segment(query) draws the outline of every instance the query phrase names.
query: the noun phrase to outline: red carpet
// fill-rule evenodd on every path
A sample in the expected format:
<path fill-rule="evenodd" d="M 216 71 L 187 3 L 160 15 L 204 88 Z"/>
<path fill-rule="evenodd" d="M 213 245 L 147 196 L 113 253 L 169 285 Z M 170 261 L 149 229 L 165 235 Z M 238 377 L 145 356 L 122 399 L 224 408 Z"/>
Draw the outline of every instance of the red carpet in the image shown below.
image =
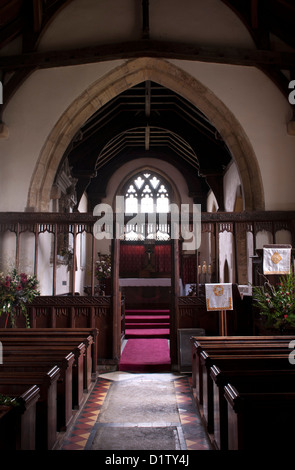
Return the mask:
<path fill-rule="evenodd" d="M 169 344 L 167 339 L 150 338 L 146 339 L 141 338 L 139 339 L 128 339 L 127 343 L 123 351 L 119 367 L 119 371 L 140 372 L 166 372 L 170 371 L 170 357 Z"/>
<path fill-rule="evenodd" d="M 131 310 L 129 309 L 125 311 L 125 339 L 132 338 L 165 338 L 169 339 L 170 327 L 170 310 L 153 309 Z"/>

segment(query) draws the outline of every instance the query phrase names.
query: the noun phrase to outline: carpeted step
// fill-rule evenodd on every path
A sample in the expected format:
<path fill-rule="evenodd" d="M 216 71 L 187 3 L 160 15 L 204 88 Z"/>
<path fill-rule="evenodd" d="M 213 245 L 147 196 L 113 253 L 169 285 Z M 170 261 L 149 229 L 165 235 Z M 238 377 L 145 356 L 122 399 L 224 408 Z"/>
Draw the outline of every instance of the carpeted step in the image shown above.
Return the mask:
<path fill-rule="evenodd" d="M 125 315 L 151 315 L 155 316 L 162 315 L 170 315 L 170 310 L 164 309 L 165 310 L 159 309 L 126 309 L 125 311 Z"/>
<path fill-rule="evenodd" d="M 161 329 L 127 329 L 129 328 L 125 329 L 125 337 L 126 339 L 131 338 L 169 338 L 170 334 L 170 330 L 169 328 Z"/>
<path fill-rule="evenodd" d="M 119 371 L 142 372 L 168 372 L 171 368 L 169 345 L 167 339 L 155 339 L 129 339 L 123 351 L 119 366 Z"/>
<path fill-rule="evenodd" d="M 137 323 L 125 322 L 125 328 L 130 329 L 141 329 L 145 328 L 154 329 L 164 328 L 169 329 L 170 325 L 170 323 L 150 323 L 152 322 L 146 323 Z"/>
<path fill-rule="evenodd" d="M 159 322 L 166 322 L 166 323 L 170 322 L 170 316 L 168 315 L 160 315 L 156 316 L 152 315 L 125 315 L 125 324 L 126 322 L 139 323 L 144 322 L 148 322 L 150 321 L 154 323 Z"/>
<path fill-rule="evenodd" d="M 125 309 L 125 338 L 169 338 L 170 330 L 170 310 L 164 309 Z"/>

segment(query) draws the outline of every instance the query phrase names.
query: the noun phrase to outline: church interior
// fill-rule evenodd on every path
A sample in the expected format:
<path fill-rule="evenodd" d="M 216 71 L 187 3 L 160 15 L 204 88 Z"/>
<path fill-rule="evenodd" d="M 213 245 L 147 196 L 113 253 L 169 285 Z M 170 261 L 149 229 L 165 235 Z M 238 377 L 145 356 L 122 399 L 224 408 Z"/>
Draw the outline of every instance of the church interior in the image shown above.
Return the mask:
<path fill-rule="evenodd" d="M 150 401 L 159 435 L 148 436 L 146 423 L 142 449 L 148 449 L 148 438 L 170 450 L 221 450 L 264 449 L 272 445 L 289 450 L 294 440 L 295 397 L 292 352 L 295 324 L 294 256 L 295 252 L 295 35 L 295 8 L 293 0 L 169 0 L 1 0 L 0 7 L 0 295 L 0 396 L 21 398 L 21 408 L 0 401 L 0 447 L 15 450 L 130 449 L 127 435 L 118 436 L 134 410 L 123 416 L 118 428 L 107 426 L 103 419 L 121 419 L 120 405 L 109 391 L 132 395 L 128 385 Z M 275 324 L 267 325 L 256 296 L 267 286 L 271 290 L 264 297 L 264 305 L 278 288 L 288 304 L 266 310 Z M 190 424 L 190 430 L 176 426 L 163 398 L 161 424 L 158 401 L 166 392 L 176 397 L 179 421 Z M 86 430 L 71 444 L 69 436 L 74 424 L 86 418 L 85 406 L 94 417 L 92 430 Z M 123 439 L 123 447 L 112 447 L 104 434 L 111 430 L 110 440 Z M 164 427 L 170 438 L 162 444 Z M 116 416 L 108 416 L 107 402 Z M 180 419 L 186 405 L 186 417 Z"/>

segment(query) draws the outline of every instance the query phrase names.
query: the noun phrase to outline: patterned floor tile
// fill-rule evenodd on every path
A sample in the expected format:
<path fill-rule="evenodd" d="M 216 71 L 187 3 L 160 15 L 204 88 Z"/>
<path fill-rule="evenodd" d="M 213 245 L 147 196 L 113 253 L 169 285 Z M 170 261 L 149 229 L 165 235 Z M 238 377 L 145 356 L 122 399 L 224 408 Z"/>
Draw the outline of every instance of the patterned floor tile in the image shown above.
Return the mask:
<path fill-rule="evenodd" d="M 205 431 L 201 423 L 201 420 L 193 400 L 191 389 L 191 376 L 182 376 L 174 380 L 175 393 L 179 413 L 179 417 L 185 442 L 186 449 L 190 451 L 201 450 L 210 450 L 210 445 Z M 87 442 L 96 424 L 101 409 L 107 396 L 110 387 L 113 381 L 108 379 L 99 377 L 85 405 L 79 414 L 72 428 L 65 437 L 61 446 L 61 450 L 84 450 L 87 445 Z"/>

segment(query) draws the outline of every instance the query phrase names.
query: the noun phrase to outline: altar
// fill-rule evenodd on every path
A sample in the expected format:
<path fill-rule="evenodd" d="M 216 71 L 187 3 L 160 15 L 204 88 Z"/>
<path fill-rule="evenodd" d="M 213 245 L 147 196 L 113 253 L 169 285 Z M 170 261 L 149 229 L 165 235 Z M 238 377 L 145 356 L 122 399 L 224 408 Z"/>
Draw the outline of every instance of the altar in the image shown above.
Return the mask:
<path fill-rule="evenodd" d="M 125 298 L 126 308 L 166 308 L 170 308 L 171 278 L 119 278 L 119 285 Z"/>
<path fill-rule="evenodd" d="M 138 287 L 142 286 L 149 287 L 170 287 L 171 285 L 171 278 L 120 278 L 119 283 L 120 287 Z"/>

